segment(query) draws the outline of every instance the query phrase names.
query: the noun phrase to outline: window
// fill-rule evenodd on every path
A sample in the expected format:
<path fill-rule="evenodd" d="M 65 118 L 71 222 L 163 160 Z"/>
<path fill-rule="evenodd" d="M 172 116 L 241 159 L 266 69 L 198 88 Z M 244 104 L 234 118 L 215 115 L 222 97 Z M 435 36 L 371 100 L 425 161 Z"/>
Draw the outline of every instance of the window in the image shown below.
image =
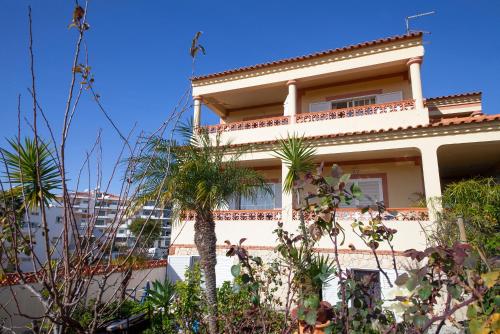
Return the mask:
<path fill-rule="evenodd" d="M 376 102 L 376 96 L 368 96 L 364 97 L 339 100 L 335 100 L 331 102 L 331 108 L 332 110 L 348 108 L 362 106 L 368 105 L 377 103 Z"/>
<path fill-rule="evenodd" d="M 259 189 L 255 198 L 248 197 L 244 196 L 237 196 L 229 200 L 229 210 L 261 210 L 270 209 L 281 208 L 281 183 L 269 183 L 272 194 L 263 189 Z"/>
<path fill-rule="evenodd" d="M 309 108 L 309 112 L 316 112 L 348 108 L 357 107 L 375 104 L 387 103 L 397 101 L 401 101 L 403 97 L 402 95 L 402 91 L 395 91 L 395 92 L 373 95 L 353 97 L 349 98 L 333 100 L 332 101 L 316 102 L 310 103 Z"/>
<path fill-rule="evenodd" d="M 31 210 L 30 215 L 34 216 L 38 216 L 39 214 L 39 212 L 37 211 L 32 211 Z"/>
<path fill-rule="evenodd" d="M 98 216 L 106 216 L 106 211 L 104 210 L 99 210 L 98 212 Z"/>
<path fill-rule="evenodd" d="M 118 232 L 118 234 L 124 234 L 125 232 L 125 230 L 123 229 L 119 229 Z"/>
<path fill-rule="evenodd" d="M 374 304 L 381 299 L 381 290 L 380 275 L 378 270 L 366 270 L 354 269 L 353 272 L 354 276 L 354 280 L 362 283 L 362 286 L 365 286 L 366 290 L 365 301 L 367 305 L 371 307 Z"/>
<path fill-rule="evenodd" d="M 99 226 L 105 225 L 105 223 L 103 219 L 97 219 L 96 221 L 96 225 L 100 225 Z"/>
<path fill-rule="evenodd" d="M 373 178 L 353 178 L 347 183 L 346 188 L 349 190 L 352 184 L 357 184 L 360 188 L 363 195 L 361 199 L 357 199 L 352 201 L 350 205 L 342 204 L 341 207 L 361 207 L 375 204 L 377 202 L 384 201 L 383 183 L 383 179 L 379 177 Z"/>

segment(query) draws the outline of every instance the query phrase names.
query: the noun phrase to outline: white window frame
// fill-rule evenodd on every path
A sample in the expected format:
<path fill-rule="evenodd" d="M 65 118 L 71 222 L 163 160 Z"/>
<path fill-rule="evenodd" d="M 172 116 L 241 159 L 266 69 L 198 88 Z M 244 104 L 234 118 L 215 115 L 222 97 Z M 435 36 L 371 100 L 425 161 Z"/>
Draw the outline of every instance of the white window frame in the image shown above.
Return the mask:
<path fill-rule="evenodd" d="M 313 102 L 309 104 L 309 112 L 316 112 L 334 110 L 331 106 L 335 103 L 344 102 L 348 102 L 347 108 L 351 108 L 355 106 L 349 106 L 349 102 L 353 102 L 356 100 L 361 100 L 369 98 L 374 98 L 374 104 L 378 104 L 382 102 L 379 102 L 380 98 L 384 96 L 388 96 L 397 94 L 399 100 L 403 100 L 403 95 L 402 91 L 393 91 L 393 92 L 365 95 L 347 98 L 331 100 L 329 101 L 321 101 Z M 328 105 L 327 109 L 312 111 L 314 105 Z M 398 100 L 394 100 L 395 103 Z"/>
<path fill-rule="evenodd" d="M 354 104 L 353 106 L 355 100 L 356 101 L 368 99 L 374 99 L 374 103 L 372 104 L 376 104 L 377 99 L 377 95 L 375 94 L 376 95 L 371 94 L 373 95 L 366 95 L 353 97 L 349 98 L 339 99 L 328 101 L 329 103 L 330 101 L 330 110 L 337 110 L 332 107 L 334 103 L 345 102 L 347 102 L 347 108 L 351 108 L 355 107 Z M 352 105 L 348 105 L 351 103 Z M 340 108 L 338 109 L 342 109 L 344 108 Z M 368 104 L 369 105 L 372 103 Z"/>

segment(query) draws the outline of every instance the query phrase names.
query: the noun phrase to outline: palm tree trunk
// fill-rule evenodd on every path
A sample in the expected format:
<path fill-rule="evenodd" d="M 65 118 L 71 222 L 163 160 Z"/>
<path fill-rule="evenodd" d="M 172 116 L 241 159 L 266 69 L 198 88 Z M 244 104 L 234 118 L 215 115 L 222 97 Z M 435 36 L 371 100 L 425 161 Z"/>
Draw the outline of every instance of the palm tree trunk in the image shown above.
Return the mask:
<path fill-rule="evenodd" d="M 215 225 L 212 213 L 210 212 L 197 212 L 194 229 L 195 230 L 194 241 L 201 258 L 200 262 L 205 275 L 205 281 L 208 304 L 208 311 L 209 315 L 208 319 L 209 331 L 210 334 L 218 334 L 217 321 L 217 316 L 218 312 L 217 307 L 216 284 L 216 275 L 215 271 L 216 259 L 216 242 Z"/>

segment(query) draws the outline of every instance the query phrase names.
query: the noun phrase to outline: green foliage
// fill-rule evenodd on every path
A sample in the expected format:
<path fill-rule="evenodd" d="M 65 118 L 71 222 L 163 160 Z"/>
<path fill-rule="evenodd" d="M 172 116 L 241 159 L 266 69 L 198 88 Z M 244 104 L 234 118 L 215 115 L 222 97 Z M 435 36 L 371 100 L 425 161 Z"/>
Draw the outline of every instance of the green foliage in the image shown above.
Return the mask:
<path fill-rule="evenodd" d="M 140 238 L 140 244 L 146 247 L 150 247 L 153 245 L 154 241 L 160 238 L 162 225 L 160 220 L 154 219 L 150 219 L 136 218 L 130 223 L 129 228 L 132 233 L 136 238 Z"/>
<path fill-rule="evenodd" d="M 482 332 L 474 328 L 481 328 L 488 326 L 488 321 L 498 313 L 499 306 L 496 300 L 499 290 L 499 270 L 480 275 L 475 270 L 477 260 L 468 244 L 457 243 L 452 247 L 437 246 L 428 248 L 424 251 L 410 250 L 405 252 L 407 257 L 419 262 L 423 262 L 423 266 L 417 269 L 410 270 L 408 274 L 403 274 L 398 277 L 396 284 L 404 287 L 409 291 L 409 295 L 399 297 L 398 301 L 409 306 L 404 309 L 403 317 L 408 326 L 419 332 L 427 330 L 435 321 L 429 314 L 435 309 L 439 302 L 439 298 L 445 294 L 445 312 L 449 311 L 452 305 L 468 306 L 467 316 L 470 321 L 470 329 L 472 333 L 489 333 L 489 331 Z M 450 312 L 449 317 L 454 313 Z"/>
<path fill-rule="evenodd" d="M 202 286 L 202 276 L 200 268 L 197 263 L 192 269 L 185 272 L 185 281 L 177 281 L 175 289 L 177 297 L 175 303 L 175 317 L 178 325 L 183 332 L 190 333 L 195 328 L 204 317 L 204 311 L 206 311 L 206 300 Z"/>
<path fill-rule="evenodd" d="M 135 301 L 126 299 L 122 301 L 115 301 L 107 305 L 103 303 L 103 304 L 97 306 L 98 313 L 103 315 L 98 320 L 98 327 L 114 319 L 122 319 L 127 318 L 137 313 L 137 310 L 141 308 L 141 305 Z M 87 303 L 78 305 L 73 314 L 73 318 L 78 320 L 81 326 L 86 329 L 89 329 L 94 319 L 95 300 L 91 300 Z"/>
<path fill-rule="evenodd" d="M 152 283 L 152 287 L 149 291 L 146 301 L 156 308 L 163 308 L 164 310 L 168 310 L 172 304 L 175 296 L 175 284 L 174 284 L 167 280 L 166 279 L 163 283 L 156 281 Z"/>
<path fill-rule="evenodd" d="M 256 196 L 258 188 L 263 188 L 270 192 L 271 191 L 262 175 L 254 169 L 245 168 L 238 165 L 238 159 L 244 151 L 233 151 L 228 143 L 222 143 L 220 133 L 212 136 L 204 129 L 200 129 L 194 134 L 191 125 L 187 124 L 179 128 L 178 132 L 187 144 L 183 145 L 162 138 L 156 137 L 150 140 L 146 146 L 145 154 L 133 161 L 137 167 L 137 172 L 133 175 L 136 182 L 142 182 L 139 189 L 140 195 L 139 202 L 159 198 L 163 204 L 171 204 L 179 211 L 195 211 L 199 214 L 205 214 L 226 204 L 229 198 L 235 194 L 251 197 Z"/>
<path fill-rule="evenodd" d="M 441 244 L 450 246 L 454 243 L 460 240 L 456 221 L 459 216 L 464 218 L 467 240 L 470 243 L 479 251 L 481 251 L 488 257 L 496 255 L 500 246 L 500 185 L 492 178 L 475 178 L 452 183 L 447 185 L 443 192 L 442 199 L 443 205 L 445 209 L 437 227 L 437 231 L 433 234 L 433 238 Z"/>
<path fill-rule="evenodd" d="M 283 183 L 283 190 L 286 192 L 291 192 L 294 188 L 295 182 L 299 180 L 302 175 L 312 170 L 314 166 L 313 161 L 316 150 L 310 145 L 312 144 L 306 142 L 304 137 L 299 137 L 294 135 L 285 139 L 281 139 L 279 142 L 280 148 L 274 151 L 274 152 L 278 158 L 282 159 L 288 168 L 288 172 Z"/>
<path fill-rule="evenodd" d="M 2 156 L 2 166 L 5 166 L 4 175 L 6 184 L 12 184 L 11 190 L 16 197 L 21 197 L 24 193 L 23 204 L 30 209 L 35 209 L 43 205 L 47 205 L 52 201 L 57 200 L 54 191 L 61 188 L 61 178 L 58 167 L 49 146 L 39 139 L 37 146 L 34 139 L 26 137 L 23 142 L 13 139 L 8 140 L 11 151 L 1 148 Z"/>

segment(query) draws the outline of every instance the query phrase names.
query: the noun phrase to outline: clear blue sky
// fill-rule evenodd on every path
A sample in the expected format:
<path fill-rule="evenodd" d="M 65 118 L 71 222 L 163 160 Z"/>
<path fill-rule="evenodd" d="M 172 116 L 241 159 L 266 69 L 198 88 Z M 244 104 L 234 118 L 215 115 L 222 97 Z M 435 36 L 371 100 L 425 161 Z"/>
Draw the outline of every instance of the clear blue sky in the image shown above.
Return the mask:
<path fill-rule="evenodd" d="M 207 55 L 199 59 L 196 73 L 203 74 L 313 52 L 404 33 L 404 16 L 436 9 L 437 14 L 414 21 L 414 28 L 432 31 L 431 35 L 426 35 L 426 55 L 423 67 L 423 90 L 427 97 L 479 90 L 483 91 L 483 108 L 486 113 L 500 113 L 498 105 L 500 76 L 500 1 L 477 0 L 359 1 L 270 1 L 206 1 L 184 0 L 155 1 L 90 0 L 88 20 L 92 27 L 87 36 L 91 64 L 96 80 L 95 85 L 102 102 L 123 132 L 128 132 L 136 122 L 138 130 L 153 131 L 163 121 L 186 88 L 191 69 L 188 50 L 192 36 L 199 30 L 204 32 L 201 42 L 207 48 Z M 32 4 L 33 12 L 36 65 L 39 100 L 55 128 L 60 128 L 68 89 L 76 30 L 68 30 L 74 2 L 58 0 L 47 1 L 0 0 L 0 146 L 5 144 L 4 138 L 17 134 L 17 94 L 23 94 L 23 114 L 31 117 L 27 89 L 30 85 L 28 49 L 27 5 Z M 74 179 L 85 153 L 91 146 L 100 127 L 104 134 L 103 152 L 105 160 L 104 177 L 108 177 L 120 146 L 120 140 L 87 95 L 83 99 L 70 139 L 71 148 L 68 157 L 70 178 Z M 216 123 L 214 116 L 204 115 L 203 123 Z M 118 182 L 113 182 L 113 190 L 117 190 Z"/>

